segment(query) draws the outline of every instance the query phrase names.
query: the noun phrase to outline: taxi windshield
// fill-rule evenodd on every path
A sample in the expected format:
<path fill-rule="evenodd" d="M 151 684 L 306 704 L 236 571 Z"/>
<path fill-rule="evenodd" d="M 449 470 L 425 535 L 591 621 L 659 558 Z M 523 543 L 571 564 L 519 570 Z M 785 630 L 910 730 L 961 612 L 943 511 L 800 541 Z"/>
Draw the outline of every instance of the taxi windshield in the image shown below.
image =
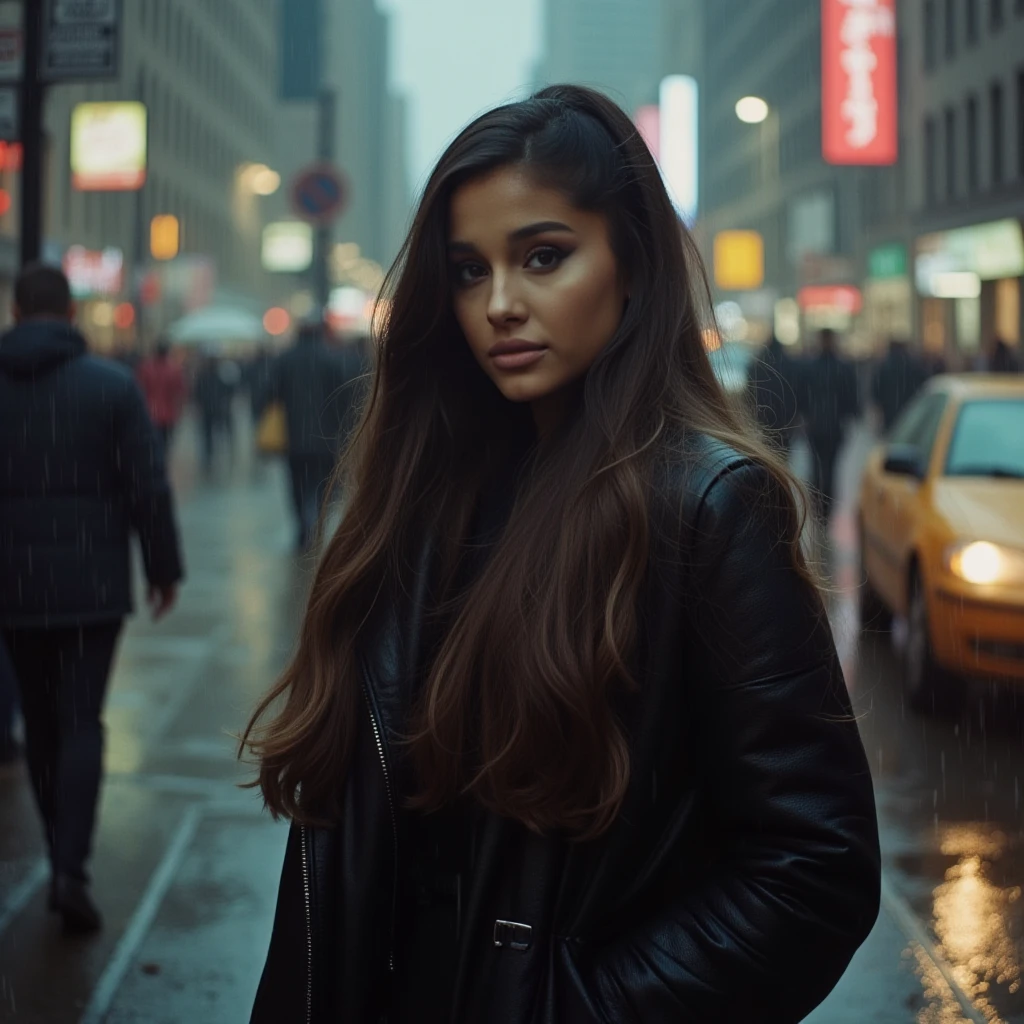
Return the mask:
<path fill-rule="evenodd" d="M 984 476 L 996 478 L 1024 479 L 1024 399 L 992 399 L 968 402 L 962 407 L 956 424 L 947 459 L 946 476 Z"/>

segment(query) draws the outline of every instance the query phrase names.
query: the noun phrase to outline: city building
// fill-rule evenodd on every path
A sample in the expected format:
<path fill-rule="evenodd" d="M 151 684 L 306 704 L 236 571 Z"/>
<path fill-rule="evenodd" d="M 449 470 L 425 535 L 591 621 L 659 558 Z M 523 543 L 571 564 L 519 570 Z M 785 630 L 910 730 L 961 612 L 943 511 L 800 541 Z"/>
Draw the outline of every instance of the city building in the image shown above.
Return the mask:
<path fill-rule="evenodd" d="M 120 75 L 116 80 L 51 85 L 46 100 L 44 235 L 46 258 L 67 262 L 80 303 L 82 325 L 98 348 L 137 343 L 139 335 L 150 338 L 188 310 L 214 301 L 261 315 L 274 296 L 275 282 L 261 269 L 259 244 L 264 213 L 262 196 L 273 173 L 253 182 L 252 164 L 273 172 L 276 161 L 277 0 L 134 0 L 123 5 Z M 147 162 L 144 185 L 137 191 L 84 191 L 77 187 L 71 161 L 71 122 L 80 102 L 139 101 L 147 109 Z M 17 170 L 3 171 L 13 201 L 0 222 L 8 287 L 16 260 L 11 242 L 17 235 Z M 162 236 L 154 239 L 164 260 L 151 256 L 152 219 L 164 216 Z M 142 310 L 143 324 L 136 323 L 135 304 Z M 6 314 L 10 296 L 2 296 Z"/>
<path fill-rule="evenodd" d="M 756 18 L 739 0 L 716 0 L 704 3 L 701 236 L 709 262 L 713 262 L 714 239 L 726 230 L 758 232 L 764 240 L 764 284 L 740 292 L 719 288 L 718 299 L 735 301 L 749 320 L 771 323 L 793 342 L 824 323 L 843 329 L 854 351 L 877 351 L 889 337 L 908 337 L 957 366 L 970 364 L 995 335 L 1020 344 L 1024 261 L 1020 216 L 1024 207 L 1024 2 L 1020 0 L 921 0 L 895 5 L 897 40 L 898 161 L 886 166 L 833 166 L 822 156 L 822 3 L 776 0 L 758 6 Z M 738 118 L 735 104 L 746 95 L 764 100 L 768 116 L 748 125 Z"/>
<path fill-rule="evenodd" d="M 713 264 L 714 238 L 724 231 L 755 231 L 763 240 L 763 282 L 741 292 L 718 288 L 719 299 L 735 301 L 760 335 L 779 326 L 782 338 L 791 343 L 820 326 L 833 326 L 848 331 L 857 326 L 860 307 L 861 251 L 866 206 L 880 214 L 893 192 L 893 172 L 890 168 L 832 166 L 822 156 L 822 86 L 821 3 L 804 0 L 768 0 L 755 6 L 736 0 L 706 0 L 703 11 L 700 236 L 709 264 Z M 763 102 L 749 113 L 736 106 L 746 96 Z"/>
<path fill-rule="evenodd" d="M 579 0 L 546 0 L 543 51 L 537 70 L 538 85 L 565 82 L 593 86 L 605 92 L 631 113 L 641 106 L 657 101 L 663 50 L 664 4 L 670 0 Z"/>
<path fill-rule="evenodd" d="M 921 335 L 926 346 L 952 354 L 958 363 L 972 360 L 997 336 L 1020 348 L 1022 337 L 1024 258 L 1021 219 L 1024 214 L 1024 0 L 914 0 L 906 5 L 907 34 L 904 112 L 907 124 L 906 195 L 913 227 L 912 256 Z"/>
<path fill-rule="evenodd" d="M 388 83 L 390 18 L 378 8 L 374 0 L 289 0 L 281 6 L 283 50 L 281 88 L 283 115 L 278 135 L 284 181 L 290 183 L 305 165 L 318 160 L 321 151 L 318 98 L 325 90 L 330 96 L 334 115 L 330 127 L 332 160 L 348 184 L 348 199 L 343 213 L 330 227 L 332 284 L 358 288 L 372 295 L 400 246 L 410 213 L 411 193 L 406 168 L 406 119 L 404 99 L 391 91 Z M 309 305 L 300 293 L 298 310 Z"/>

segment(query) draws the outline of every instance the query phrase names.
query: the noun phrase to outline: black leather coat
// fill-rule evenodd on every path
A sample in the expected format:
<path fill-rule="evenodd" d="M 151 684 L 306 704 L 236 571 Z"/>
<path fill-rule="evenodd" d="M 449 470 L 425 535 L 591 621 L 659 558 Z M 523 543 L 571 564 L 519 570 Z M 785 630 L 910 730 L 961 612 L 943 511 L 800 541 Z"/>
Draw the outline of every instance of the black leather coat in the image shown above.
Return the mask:
<path fill-rule="evenodd" d="M 454 1022 L 528 1024 L 798 1022 L 829 993 L 876 919 L 879 895 L 879 854 L 871 779 L 821 600 L 791 568 L 768 472 L 719 443 L 697 438 L 658 487 L 658 536 L 642 601 L 644 627 L 637 656 L 641 692 L 622 709 L 631 738 L 632 774 L 628 798 L 614 827 L 595 843 L 573 844 L 527 836 L 517 824 L 493 818 L 483 827 L 472 891 L 466 896 Z M 402 907 L 392 905 L 395 856 L 401 856 L 393 807 L 390 737 L 402 717 L 402 679 L 416 658 L 430 554 L 424 551 L 418 579 L 401 604 L 390 605 L 362 640 L 366 722 L 345 790 L 342 819 L 331 829 L 291 829 L 271 946 L 252 1017 L 254 1024 L 386 1021 L 380 1009 L 394 929 L 402 929 Z"/>

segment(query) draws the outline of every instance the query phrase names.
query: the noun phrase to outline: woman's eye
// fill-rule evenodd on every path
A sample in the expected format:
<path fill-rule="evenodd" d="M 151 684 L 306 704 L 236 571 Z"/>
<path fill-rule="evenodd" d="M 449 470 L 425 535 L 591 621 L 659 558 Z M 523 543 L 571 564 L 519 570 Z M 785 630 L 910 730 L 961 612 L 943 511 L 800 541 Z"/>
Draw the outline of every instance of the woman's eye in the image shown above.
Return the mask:
<path fill-rule="evenodd" d="M 482 278 L 486 272 L 485 268 L 481 264 L 474 262 L 466 261 L 455 266 L 455 275 L 457 284 L 462 285 L 466 285 L 474 283 Z"/>
<path fill-rule="evenodd" d="M 553 246 L 542 246 L 531 251 L 527 258 L 526 265 L 529 269 L 552 270 L 558 267 L 564 260 L 568 254 Z"/>

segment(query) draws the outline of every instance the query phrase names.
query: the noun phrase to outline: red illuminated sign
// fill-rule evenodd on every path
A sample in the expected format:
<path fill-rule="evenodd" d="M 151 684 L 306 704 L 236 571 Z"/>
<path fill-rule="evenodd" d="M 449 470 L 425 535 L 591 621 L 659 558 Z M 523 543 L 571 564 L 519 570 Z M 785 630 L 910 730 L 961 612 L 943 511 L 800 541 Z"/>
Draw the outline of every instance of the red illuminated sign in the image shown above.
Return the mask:
<path fill-rule="evenodd" d="M 856 287 L 845 285 L 828 285 L 824 286 L 808 286 L 799 290 L 797 298 L 799 306 L 803 309 L 825 309 L 836 310 L 853 315 L 861 311 L 863 304 L 862 294 Z"/>
<path fill-rule="evenodd" d="M 823 157 L 828 163 L 836 165 L 892 165 L 898 158 L 897 116 L 897 53 L 895 0 L 822 0 L 822 67 Z"/>

